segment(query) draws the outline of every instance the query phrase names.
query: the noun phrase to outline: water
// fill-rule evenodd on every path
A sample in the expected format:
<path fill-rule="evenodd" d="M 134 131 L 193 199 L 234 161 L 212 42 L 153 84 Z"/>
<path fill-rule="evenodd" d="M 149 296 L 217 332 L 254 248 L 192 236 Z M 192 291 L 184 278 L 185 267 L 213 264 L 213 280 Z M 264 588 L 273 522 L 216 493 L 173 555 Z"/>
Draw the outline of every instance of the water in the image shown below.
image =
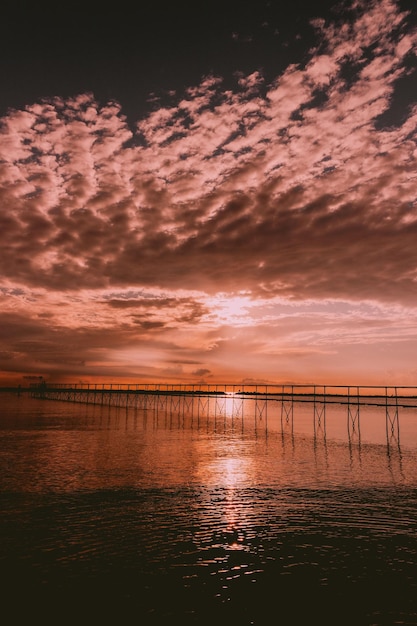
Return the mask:
<path fill-rule="evenodd" d="M 10 615 L 8 623 L 23 624 L 41 619 L 43 623 L 107 623 L 153 625 L 177 623 L 203 625 L 337 624 L 368 625 L 417 624 L 417 409 L 400 409 L 400 437 L 386 432 L 385 409 L 378 407 L 361 408 L 359 428 L 349 436 L 345 407 L 337 405 L 326 408 L 325 423 L 314 426 L 312 404 L 295 405 L 293 421 L 281 418 L 281 408 L 277 403 L 256 419 L 252 410 L 197 413 L 188 407 L 141 410 L 78 404 L 19 397 L 3 393 L 0 398 L 0 487 L 1 509 L 0 556 L 4 613 Z"/>

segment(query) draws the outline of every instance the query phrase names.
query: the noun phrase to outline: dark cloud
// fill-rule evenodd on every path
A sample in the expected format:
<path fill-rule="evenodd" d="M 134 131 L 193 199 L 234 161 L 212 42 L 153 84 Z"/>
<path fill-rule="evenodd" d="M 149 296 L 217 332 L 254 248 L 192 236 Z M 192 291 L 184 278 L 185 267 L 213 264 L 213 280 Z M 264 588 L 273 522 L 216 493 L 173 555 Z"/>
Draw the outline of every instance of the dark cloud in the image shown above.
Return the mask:
<path fill-rule="evenodd" d="M 211 374 L 210 370 L 202 368 L 200 369 L 198 369 L 192 372 L 192 374 L 198 377 L 204 377 Z"/>
<path fill-rule="evenodd" d="M 160 329 L 164 328 L 165 324 L 163 322 L 147 320 L 144 320 L 136 317 L 136 322 L 139 326 L 145 330 L 152 330 L 156 329 L 160 330 Z"/>

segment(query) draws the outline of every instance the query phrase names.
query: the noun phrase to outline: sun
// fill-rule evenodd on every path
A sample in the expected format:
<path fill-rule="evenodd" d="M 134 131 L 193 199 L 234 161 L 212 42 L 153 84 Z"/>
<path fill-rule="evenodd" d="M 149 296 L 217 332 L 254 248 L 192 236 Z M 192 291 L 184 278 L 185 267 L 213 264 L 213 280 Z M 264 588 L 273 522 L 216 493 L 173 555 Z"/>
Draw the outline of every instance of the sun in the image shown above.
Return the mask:
<path fill-rule="evenodd" d="M 246 295 L 236 295 L 218 294 L 208 300 L 207 304 L 210 308 L 210 316 L 215 319 L 217 323 L 238 326 L 252 325 L 253 321 L 251 314 L 251 309 L 254 305 L 252 299 Z"/>

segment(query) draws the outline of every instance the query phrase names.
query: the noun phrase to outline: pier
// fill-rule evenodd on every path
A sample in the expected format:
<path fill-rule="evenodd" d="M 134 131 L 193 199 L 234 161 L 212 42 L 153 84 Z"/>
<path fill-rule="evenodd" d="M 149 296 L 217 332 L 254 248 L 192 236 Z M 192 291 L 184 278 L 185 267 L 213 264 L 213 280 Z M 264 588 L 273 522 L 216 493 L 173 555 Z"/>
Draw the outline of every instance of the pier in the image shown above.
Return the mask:
<path fill-rule="evenodd" d="M 45 400 L 53 400 L 157 411 L 163 410 L 181 414 L 212 415 L 216 417 L 243 417 L 249 413 L 268 429 L 268 415 L 272 412 L 275 418 L 279 416 L 282 428 L 291 429 L 294 421 L 294 407 L 298 402 L 311 404 L 314 432 L 326 437 L 326 411 L 333 405 L 344 405 L 346 409 L 346 423 L 349 440 L 355 439 L 360 441 L 360 420 L 361 408 L 365 406 L 382 407 L 384 411 L 386 436 L 388 445 L 400 443 L 400 410 L 417 408 L 417 387 L 405 386 L 383 386 L 283 385 L 157 384 L 82 383 L 66 384 L 49 384 L 44 382 L 30 386 L 29 390 L 32 397 Z"/>

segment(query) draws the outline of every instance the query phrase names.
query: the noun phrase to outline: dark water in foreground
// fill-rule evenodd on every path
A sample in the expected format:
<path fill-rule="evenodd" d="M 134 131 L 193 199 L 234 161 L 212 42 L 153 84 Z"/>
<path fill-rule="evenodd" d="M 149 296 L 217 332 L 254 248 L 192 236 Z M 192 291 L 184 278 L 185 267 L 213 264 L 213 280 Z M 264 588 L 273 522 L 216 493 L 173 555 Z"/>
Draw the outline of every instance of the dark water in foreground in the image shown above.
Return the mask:
<path fill-rule="evenodd" d="M 328 409 L 326 431 L 313 432 L 311 405 L 295 407 L 293 428 L 272 414 L 267 420 L 233 415 L 194 415 L 62 403 L 1 394 L 0 399 L 0 562 L 2 582 L 2 611 L 9 624 L 46 623 L 97 624 L 105 623 L 154 625 L 158 624 L 239 625 L 295 624 L 370 625 L 417 624 L 417 409 L 400 410 L 400 438 L 387 442 L 384 409 L 368 407 L 361 412 L 361 433 L 349 441 L 344 407 Z"/>

